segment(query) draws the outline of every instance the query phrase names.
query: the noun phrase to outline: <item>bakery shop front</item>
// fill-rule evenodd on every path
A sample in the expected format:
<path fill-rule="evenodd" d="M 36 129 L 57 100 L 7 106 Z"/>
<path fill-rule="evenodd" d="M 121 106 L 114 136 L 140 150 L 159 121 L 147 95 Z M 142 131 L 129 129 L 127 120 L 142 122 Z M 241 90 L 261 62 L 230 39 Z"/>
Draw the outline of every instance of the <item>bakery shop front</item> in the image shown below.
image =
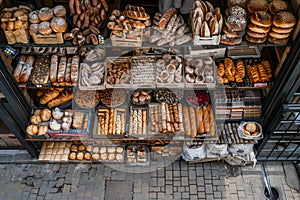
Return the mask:
<path fill-rule="evenodd" d="M 154 170 L 162 163 L 169 163 L 180 158 L 190 163 L 223 160 L 233 165 L 252 164 L 258 159 L 264 159 L 265 147 L 272 139 L 276 125 L 281 119 L 273 120 L 272 114 L 281 115 L 275 105 L 283 104 L 279 99 L 271 98 L 274 94 L 283 95 L 284 91 L 291 90 L 291 97 L 297 85 L 283 87 L 283 84 L 296 79 L 299 47 L 299 18 L 297 1 L 287 2 L 283 0 L 269 1 L 263 0 L 206 2 L 199 0 L 194 1 L 188 6 L 176 2 L 168 8 L 163 0 L 155 3 L 127 1 L 122 3 L 103 0 L 82 1 L 70 0 L 59 3 L 44 1 L 27 2 L 22 5 L 16 5 L 9 1 L 2 5 L 1 18 L 1 87 L 1 123 L 6 125 L 0 145 L 26 149 L 33 158 L 38 158 L 39 162 L 99 162 L 108 164 L 117 169 L 135 172 Z M 128 169 L 123 165 L 138 167 Z"/>

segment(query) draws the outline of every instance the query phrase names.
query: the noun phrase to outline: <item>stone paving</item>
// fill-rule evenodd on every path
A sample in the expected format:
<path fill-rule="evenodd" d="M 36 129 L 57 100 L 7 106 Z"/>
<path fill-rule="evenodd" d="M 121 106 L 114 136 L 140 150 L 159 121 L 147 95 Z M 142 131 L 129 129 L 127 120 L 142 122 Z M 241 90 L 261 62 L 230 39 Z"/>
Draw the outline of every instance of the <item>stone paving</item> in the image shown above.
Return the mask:
<path fill-rule="evenodd" d="M 24 164 L 0 164 L 0 200 L 6 200 L 13 199 L 20 200 L 35 199 L 39 200 L 43 199 L 82 200 L 86 199 L 99 200 L 118 200 L 117 196 L 121 193 L 126 193 L 121 199 L 145 200 L 148 199 L 161 199 L 165 200 L 172 199 L 188 199 L 192 200 L 201 199 L 211 200 L 224 199 L 243 199 L 250 200 L 265 199 L 263 192 L 264 187 L 260 162 L 253 168 L 252 166 L 238 167 L 234 167 L 222 162 L 218 162 L 189 164 L 179 160 L 168 166 L 154 172 L 137 174 L 121 172 L 100 163 L 95 164 L 85 163 L 53 164 L 30 163 Z M 300 193 L 290 187 L 286 183 L 282 163 L 277 161 L 276 163 L 267 163 L 267 169 L 270 176 L 271 185 L 280 191 L 281 199 L 285 200 L 300 199 Z M 115 198 L 112 197 L 115 192 Z"/>

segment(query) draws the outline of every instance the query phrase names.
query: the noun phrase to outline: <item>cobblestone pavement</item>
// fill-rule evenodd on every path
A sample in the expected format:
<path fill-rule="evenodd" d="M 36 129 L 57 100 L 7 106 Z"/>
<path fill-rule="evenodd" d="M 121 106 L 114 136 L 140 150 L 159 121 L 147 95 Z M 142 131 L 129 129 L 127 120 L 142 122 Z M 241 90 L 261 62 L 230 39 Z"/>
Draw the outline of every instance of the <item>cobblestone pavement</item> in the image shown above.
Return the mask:
<path fill-rule="evenodd" d="M 172 199 L 189 199 L 193 200 L 200 199 L 228 199 L 232 200 L 237 199 L 256 200 L 261 199 L 265 199 L 263 192 L 264 188 L 260 162 L 253 168 L 252 166 L 238 167 L 234 168 L 222 162 L 188 164 L 183 161 L 177 161 L 172 164 L 157 171 L 149 173 L 134 174 L 121 172 L 113 169 L 102 164 L 79 164 L 74 163 L 70 164 L 42 164 L 38 163 L 16 164 L 0 164 L 0 199 L 5 200 L 14 199 L 18 200 L 27 199 L 35 199 L 39 200 L 44 199 L 59 199 L 68 200 L 66 199 L 119 200 L 116 198 L 109 198 L 114 193 L 126 193 L 127 197 L 122 199 L 146 200 L 147 199 L 161 199 L 165 200 Z M 267 163 L 267 169 L 270 176 L 271 185 L 280 191 L 281 199 L 287 200 L 296 199 L 300 199 L 300 193 L 290 187 L 286 183 L 282 163 Z M 124 183 L 131 185 L 122 191 Z"/>

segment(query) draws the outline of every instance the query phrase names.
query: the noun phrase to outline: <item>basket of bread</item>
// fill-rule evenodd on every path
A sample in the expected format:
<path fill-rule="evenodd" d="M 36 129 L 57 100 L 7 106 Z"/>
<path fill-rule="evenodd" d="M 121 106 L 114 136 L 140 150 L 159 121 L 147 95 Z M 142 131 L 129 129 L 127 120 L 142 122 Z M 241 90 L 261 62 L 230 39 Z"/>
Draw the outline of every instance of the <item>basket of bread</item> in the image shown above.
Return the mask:
<path fill-rule="evenodd" d="M 246 122 L 241 122 L 241 123 L 238 128 L 238 133 L 240 138 L 247 139 L 253 139 L 258 140 L 262 138 L 263 136 L 262 132 L 262 128 L 260 124 L 256 122 L 250 121 Z"/>
<path fill-rule="evenodd" d="M 111 41 L 113 46 L 130 46 L 139 47 L 142 45 L 143 37 L 143 30 L 151 25 L 150 15 L 146 11 L 143 7 L 139 6 L 127 5 L 123 12 L 117 9 L 113 10 L 109 19 L 109 23 L 108 21 L 107 26 L 111 31 Z"/>
<path fill-rule="evenodd" d="M 58 5 L 53 8 L 45 7 L 44 7 L 39 10 L 35 10 L 29 13 L 29 22 L 31 23 L 29 28 L 29 32 L 32 37 L 35 44 L 60 44 L 64 43 L 63 35 L 61 34 L 67 30 L 66 13 L 67 12 L 65 7 L 61 5 Z"/>
<path fill-rule="evenodd" d="M 28 43 L 29 41 L 28 28 L 28 13 L 32 10 L 26 6 L 19 5 L 21 6 L 18 7 L 6 8 L 2 10 L 1 15 L 1 27 L 4 31 L 8 44 L 23 43 Z"/>

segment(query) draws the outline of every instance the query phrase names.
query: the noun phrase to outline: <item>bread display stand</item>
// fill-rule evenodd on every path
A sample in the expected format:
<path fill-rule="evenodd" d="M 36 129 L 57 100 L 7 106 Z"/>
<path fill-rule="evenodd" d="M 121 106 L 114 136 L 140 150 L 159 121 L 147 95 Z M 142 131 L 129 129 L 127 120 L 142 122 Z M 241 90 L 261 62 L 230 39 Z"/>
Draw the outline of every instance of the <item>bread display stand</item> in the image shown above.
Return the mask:
<path fill-rule="evenodd" d="M 227 56 L 233 58 L 231 59 L 248 58 L 260 58 L 261 56 L 261 54 L 258 48 L 258 46 L 250 46 L 244 47 L 246 46 L 241 47 L 237 46 L 229 46 L 231 47 L 227 47 Z"/>
<path fill-rule="evenodd" d="M 111 40 L 112 46 L 129 47 L 140 47 L 142 46 L 143 38 L 143 33 L 141 33 L 140 36 L 139 36 L 134 39 L 129 39 L 127 38 L 123 35 L 122 37 L 118 37 L 114 35 L 111 35 Z"/>
<path fill-rule="evenodd" d="M 202 37 L 195 35 L 193 37 L 193 44 L 196 45 L 219 45 L 221 36 L 220 35 L 209 37 Z"/>

